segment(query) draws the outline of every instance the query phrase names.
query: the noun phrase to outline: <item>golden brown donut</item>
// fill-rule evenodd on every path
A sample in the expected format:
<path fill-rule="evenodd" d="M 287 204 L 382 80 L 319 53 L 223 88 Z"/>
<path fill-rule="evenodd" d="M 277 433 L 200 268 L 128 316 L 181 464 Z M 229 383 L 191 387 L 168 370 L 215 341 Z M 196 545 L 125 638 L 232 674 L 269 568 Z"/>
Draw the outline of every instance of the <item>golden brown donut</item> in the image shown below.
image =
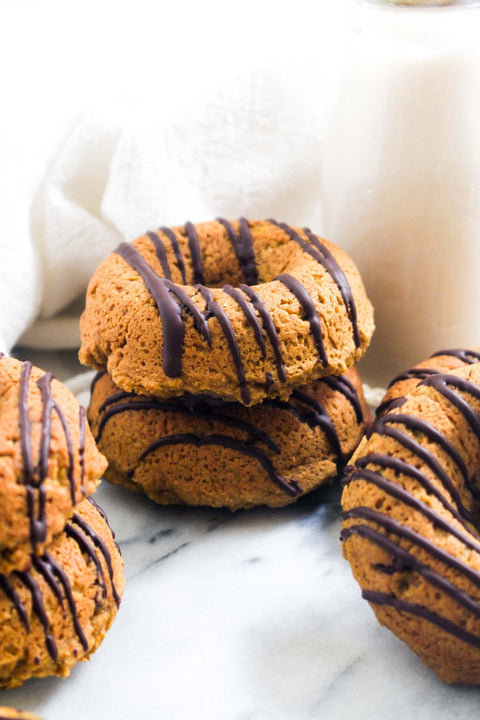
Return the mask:
<path fill-rule="evenodd" d="M 88 417 L 100 448 L 110 460 L 105 478 L 137 492 L 143 492 L 156 502 L 227 507 L 233 510 L 258 505 L 281 506 L 296 500 L 299 496 L 336 477 L 359 442 L 370 419 L 370 414 L 363 398 L 362 386 L 356 369 L 352 368 L 340 377 L 330 376 L 294 390 L 288 401 L 272 399 L 251 407 L 236 403 L 218 403 L 207 397 L 164 400 L 129 394 L 119 389 L 105 372 L 98 375 L 93 385 Z"/>
<path fill-rule="evenodd" d="M 344 251 L 306 229 L 301 230 L 273 221 L 248 221 L 243 218 L 237 221 L 220 220 L 150 232 L 130 244 L 124 243 L 101 264 L 90 281 L 81 322 L 82 345 L 79 355 L 81 362 L 98 369 L 107 368 L 114 381 L 123 390 L 165 398 L 185 394 L 209 394 L 250 406 L 270 397 L 288 398 L 294 386 L 304 385 L 325 375 L 342 373 L 365 353 L 373 331 L 373 313 L 356 266 Z"/>
<path fill-rule="evenodd" d="M 369 601 L 379 621 L 407 643 L 442 680 L 449 683 L 480 684 L 480 536 L 479 532 L 480 426 L 480 363 L 468 364 L 449 372 L 425 372 L 425 367 L 432 370 L 475 360 L 477 350 L 441 351 L 439 358 L 432 357 L 414 373 L 424 375 L 413 379 L 418 383 L 406 397 L 396 399 L 374 423 L 355 453 L 341 499 L 344 512 L 342 529 L 343 551 L 362 590 L 363 597 Z M 397 383 L 413 380 L 410 375 Z"/>
<path fill-rule="evenodd" d="M 0 686 L 4 688 L 17 687 L 30 677 L 42 677 L 50 675 L 68 676 L 73 666 L 80 660 L 86 660 L 98 648 L 115 617 L 124 587 L 123 563 L 104 514 L 90 497 L 80 503 L 62 533 L 53 541 L 42 555 L 32 557 L 31 570 L 0 575 Z"/>
<path fill-rule="evenodd" d="M 388 409 L 394 407 L 394 403 L 410 393 L 419 382 L 431 375 L 440 372 L 449 372 L 455 369 L 480 361 L 480 346 L 470 348 L 456 348 L 441 350 L 435 353 L 427 359 L 420 362 L 411 368 L 399 374 L 391 381 L 383 398 L 376 411 L 376 416 L 380 415 Z"/>
<path fill-rule="evenodd" d="M 85 412 L 70 391 L 49 373 L 45 373 L 28 362 L 22 363 L 16 359 L 0 356 L 0 573 L 26 569 L 31 561 L 31 553 L 40 554 L 56 535 L 61 532 L 75 505 L 95 490 L 107 461 L 97 449 L 85 419 Z"/>
<path fill-rule="evenodd" d="M 2 706 L 0 708 L 0 720 L 42 720 L 38 716 L 29 712 L 18 709 Z"/>

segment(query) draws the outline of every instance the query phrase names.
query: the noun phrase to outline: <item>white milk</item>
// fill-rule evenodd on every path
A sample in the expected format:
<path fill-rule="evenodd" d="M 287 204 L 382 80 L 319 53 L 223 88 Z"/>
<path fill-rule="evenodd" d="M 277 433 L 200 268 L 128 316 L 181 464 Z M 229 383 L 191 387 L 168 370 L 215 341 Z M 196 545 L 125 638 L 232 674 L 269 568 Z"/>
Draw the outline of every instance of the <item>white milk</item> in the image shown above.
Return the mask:
<path fill-rule="evenodd" d="M 356 31 L 351 55 L 324 149 L 323 187 L 324 235 L 346 249 L 357 263 L 375 308 L 377 330 L 362 366 L 365 380 L 383 385 L 397 373 L 442 348 L 480 344 L 480 54 L 480 9 L 367 7 L 358 5 L 361 27 Z"/>

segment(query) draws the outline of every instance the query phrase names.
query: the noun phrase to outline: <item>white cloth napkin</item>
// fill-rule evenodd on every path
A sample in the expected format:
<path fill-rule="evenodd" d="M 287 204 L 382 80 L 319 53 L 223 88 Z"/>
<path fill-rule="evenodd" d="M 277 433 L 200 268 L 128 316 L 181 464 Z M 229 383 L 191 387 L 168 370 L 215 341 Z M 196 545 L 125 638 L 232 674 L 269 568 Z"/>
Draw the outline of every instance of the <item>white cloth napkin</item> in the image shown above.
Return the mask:
<path fill-rule="evenodd" d="M 0 222 L 0 349 L 8 353 L 16 342 L 36 348 L 73 348 L 79 345 L 78 321 L 88 280 L 98 264 L 124 239 L 130 240 L 155 227 L 227 217 L 276 218 L 322 231 L 320 159 L 323 133 L 345 54 L 351 6 L 348 0 L 282 3 L 244 2 L 233 11 L 228 3 L 83 2 L 74 17 L 59 0 L 5 4 L 9 31 L 0 45 L 0 63 L 16 58 L 2 101 L 13 113 L 2 113 L 0 139 L 0 196 L 4 198 Z M 23 37 L 21 53 L 16 38 Z"/>

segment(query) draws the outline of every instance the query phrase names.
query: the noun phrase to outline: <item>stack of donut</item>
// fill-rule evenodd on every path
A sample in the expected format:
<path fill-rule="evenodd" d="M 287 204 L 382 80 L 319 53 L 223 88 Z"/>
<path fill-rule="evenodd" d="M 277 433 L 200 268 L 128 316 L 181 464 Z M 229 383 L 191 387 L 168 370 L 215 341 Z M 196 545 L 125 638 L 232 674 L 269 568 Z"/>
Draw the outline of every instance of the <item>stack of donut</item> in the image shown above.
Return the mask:
<path fill-rule="evenodd" d="M 283 506 L 336 475 L 363 436 L 368 414 L 355 365 L 366 350 L 373 331 L 373 314 L 357 269 L 345 252 L 306 229 L 301 230 L 275 221 L 248 221 L 243 218 L 237 221 L 219 220 L 152 231 L 130 243 L 122 243 L 99 267 L 90 281 L 81 325 L 82 343 L 80 361 L 99 370 L 94 382 L 88 416 L 96 440 L 110 462 L 105 478 L 147 495 L 158 502 L 245 508 L 260 504 Z"/>
<path fill-rule="evenodd" d="M 377 418 L 357 450 L 346 478 L 342 501 L 344 511 L 342 533 L 343 551 L 362 590 L 363 597 L 369 601 L 379 621 L 406 642 L 441 679 L 449 683 L 480 684 L 480 535 L 479 531 L 480 487 L 480 348 L 444 350 L 397 377 L 392 383 L 377 413 Z"/>
<path fill-rule="evenodd" d="M 15 688 L 29 678 L 50 675 L 67 676 L 77 661 L 86 659 L 97 649 L 116 614 L 123 589 L 123 563 L 104 514 L 90 496 L 97 486 L 106 465 L 105 459 L 97 449 L 85 420 L 85 412 L 65 386 L 28 362 L 21 362 L 0 354 L 0 687 Z"/>

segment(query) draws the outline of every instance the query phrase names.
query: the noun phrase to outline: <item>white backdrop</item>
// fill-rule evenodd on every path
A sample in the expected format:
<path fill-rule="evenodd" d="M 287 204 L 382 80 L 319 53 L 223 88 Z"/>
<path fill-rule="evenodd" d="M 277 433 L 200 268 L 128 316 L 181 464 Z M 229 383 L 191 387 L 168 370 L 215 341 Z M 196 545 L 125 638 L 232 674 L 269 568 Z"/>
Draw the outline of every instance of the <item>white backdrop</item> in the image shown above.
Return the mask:
<path fill-rule="evenodd" d="M 322 137 L 345 56 L 351 13 L 349 0 L 326 0 L 287 2 L 117 2 L 90 0 L 76 4 L 50 0 L 4 0 L 0 5 L 0 65 L 3 69 L 0 126 L 0 249 L 0 349 L 8 351 L 24 332 L 22 343 L 38 347 L 75 347 L 78 342 L 78 314 L 86 284 L 95 267 L 123 237 L 130 239 L 157 225 L 207 220 L 219 215 L 258 218 L 274 216 L 289 222 L 309 225 L 322 233 L 320 159 Z"/>

